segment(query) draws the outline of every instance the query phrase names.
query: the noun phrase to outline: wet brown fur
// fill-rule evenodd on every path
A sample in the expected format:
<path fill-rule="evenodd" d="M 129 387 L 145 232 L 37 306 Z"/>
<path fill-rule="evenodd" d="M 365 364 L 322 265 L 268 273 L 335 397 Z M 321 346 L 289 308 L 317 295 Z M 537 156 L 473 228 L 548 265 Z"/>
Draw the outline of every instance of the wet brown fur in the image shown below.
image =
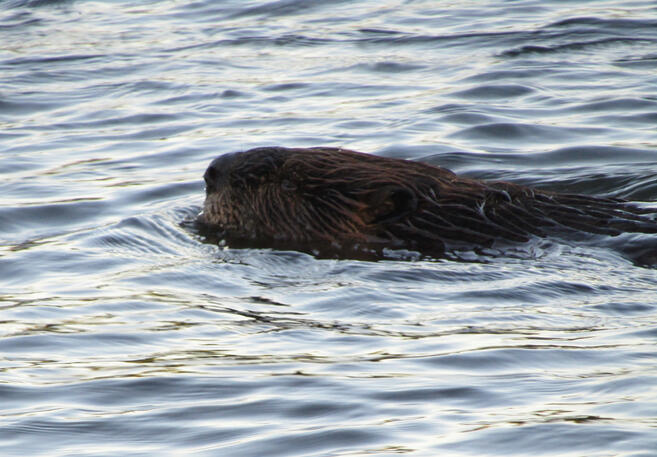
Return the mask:
<path fill-rule="evenodd" d="M 218 228 L 227 239 L 251 240 L 261 245 L 283 243 L 293 247 L 298 244 L 300 248 L 379 249 L 384 247 L 410 249 L 433 255 L 440 254 L 448 247 L 459 246 L 488 247 L 497 242 L 525 242 L 534 236 L 582 232 L 614 236 L 624 232 L 657 233 L 657 221 L 646 215 L 649 211 L 638 208 L 622 200 L 542 191 L 510 183 L 477 180 L 458 176 L 446 169 L 418 162 L 387 158 L 336 148 L 290 148 L 268 147 L 219 156 L 206 171 L 207 194 L 201 219 L 205 223 Z"/>

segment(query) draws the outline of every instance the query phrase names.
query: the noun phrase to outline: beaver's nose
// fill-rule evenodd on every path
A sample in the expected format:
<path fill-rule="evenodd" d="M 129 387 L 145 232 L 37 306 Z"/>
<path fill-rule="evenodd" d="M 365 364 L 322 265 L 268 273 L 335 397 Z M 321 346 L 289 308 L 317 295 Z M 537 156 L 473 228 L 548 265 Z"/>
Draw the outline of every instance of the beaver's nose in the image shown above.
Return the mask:
<path fill-rule="evenodd" d="M 208 167 L 204 175 L 204 179 L 206 184 L 206 193 L 211 193 L 226 184 L 226 181 L 231 164 L 234 159 L 235 153 L 227 153 L 215 158 Z"/>

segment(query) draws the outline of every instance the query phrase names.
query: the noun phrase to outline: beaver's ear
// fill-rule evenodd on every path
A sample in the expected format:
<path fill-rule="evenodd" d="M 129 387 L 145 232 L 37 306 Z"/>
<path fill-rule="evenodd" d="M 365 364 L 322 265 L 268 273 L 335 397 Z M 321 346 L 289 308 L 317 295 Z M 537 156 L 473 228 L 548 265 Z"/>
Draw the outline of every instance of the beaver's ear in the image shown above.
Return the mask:
<path fill-rule="evenodd" d="M 371 211 L 373 215 L 373 222 L 377 223 L 384 222 L 395 222 L 405 217 L 416 210 L 417 206 L 417 197 L 413 191 L 398 185 L 389 185 L 380 188 L 373 192 L 369 201 Z"/>

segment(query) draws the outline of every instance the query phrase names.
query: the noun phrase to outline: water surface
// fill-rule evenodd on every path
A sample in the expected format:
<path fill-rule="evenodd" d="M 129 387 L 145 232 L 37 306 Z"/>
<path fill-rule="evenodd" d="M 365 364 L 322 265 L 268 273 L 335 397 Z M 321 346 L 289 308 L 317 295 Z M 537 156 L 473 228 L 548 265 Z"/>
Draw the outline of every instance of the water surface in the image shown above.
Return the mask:
<path fill-rule="evenodd" d="M 427 161 L 480 178 L 501 179 L 557 190 L 657 202 L 657 7 L 650 1 L 523 1 L 517 2 L 353 1 L 81 1 L 13 0 L 0 3 L 0 223 L 0 454 L 10 456 L 85 456 L 144 455 L 255 456 L 437 455 L 654 456 L 657 448 L 657 280 L 655 238 L 630 234 L 595 244 L 544 240 L 489 258 L 367 262 L 319 259 L 298 252 L 225 248 L 206 242 L 190 223 L 201 208 L 205 166 L 218 154 L 258 146 L 339 146 L 385 156 Z"/>

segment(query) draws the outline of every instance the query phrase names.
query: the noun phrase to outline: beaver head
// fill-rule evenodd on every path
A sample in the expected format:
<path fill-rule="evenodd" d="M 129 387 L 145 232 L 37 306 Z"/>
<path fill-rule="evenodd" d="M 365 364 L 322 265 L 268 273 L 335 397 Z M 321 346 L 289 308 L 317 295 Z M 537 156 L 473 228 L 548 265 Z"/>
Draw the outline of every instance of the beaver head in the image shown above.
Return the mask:
<path fill-rule="evenodd" d="M 447 246 L 489 246 L 501 241 L 524 242 L 533 237 L 560 230 L 581 231 L 611 235 L 626 231 L 657 232 L 657 224 L 641 215 L 641 211 L 618 200 L 547 192 L 505 182 L 489 182 L 459 177 L 448 170 L 423 163 L 380 157 L 337 148 L 298 148 L 265 147 L 221 155 L 212 162 L 205 173 L 206 195 L 201 221 L 215 228 L 226 241 L 239 240 L 253 246 L 283 247 L 318 252 L 337 249 L 378 250 L 386 247 L 416 250 L 429 255 L 441 255 Z"/>

